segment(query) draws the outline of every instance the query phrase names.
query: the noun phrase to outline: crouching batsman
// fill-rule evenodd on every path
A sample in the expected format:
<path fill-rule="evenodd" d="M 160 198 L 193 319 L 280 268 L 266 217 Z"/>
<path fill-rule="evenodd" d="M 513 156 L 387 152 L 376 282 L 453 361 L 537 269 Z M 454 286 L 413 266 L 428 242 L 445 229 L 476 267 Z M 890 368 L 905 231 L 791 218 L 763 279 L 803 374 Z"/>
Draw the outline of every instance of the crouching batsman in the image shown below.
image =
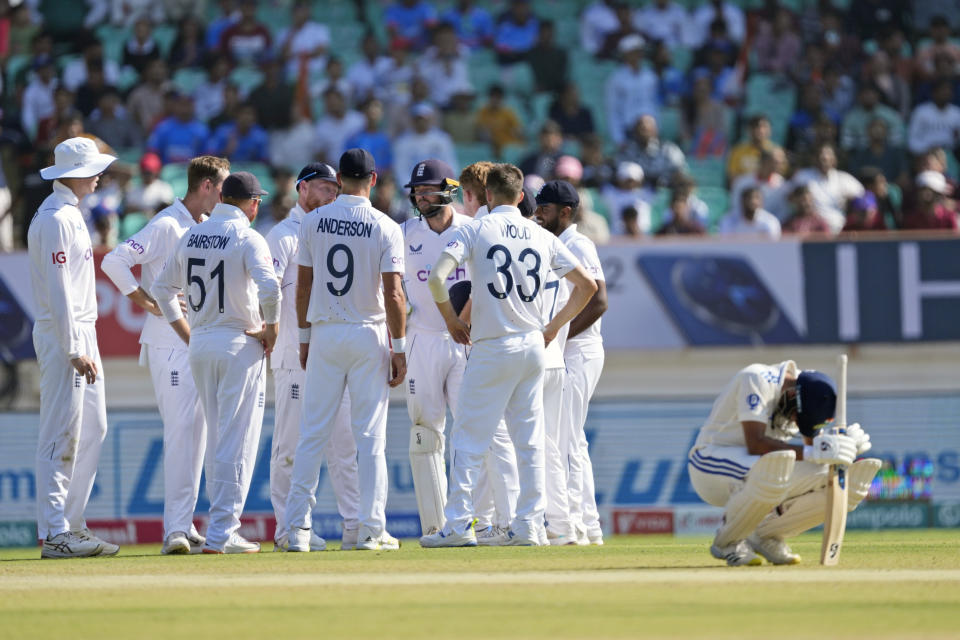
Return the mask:
<path fill-rule="evenodd" d="M 688 467 L 693 488 L 706 503 L 725 508 L 724 517 L 710 550 L 712 555 L 732 566 L 762 564 L 761 556 L 773 564 L 798 564 L 801 557 L 793 552 L 785 541 L 824 522 L 830 464 L 848 465 L 848 510 L 852 511 L 865 497 L 882 461 L 874 458 L 855 459 L 871 448 L 870 438 L 858 424 L 848 425 L 845 434 L 830 434 L 820 428 L 833 418 L 838 394 L 833 379 L 815 370 L 800 371 L 792 360 L 775 365 L 752 364 L 738 372 L 722 391 L 688 456 Z M 790 444 L 799 433 L 805 444 Z"/>

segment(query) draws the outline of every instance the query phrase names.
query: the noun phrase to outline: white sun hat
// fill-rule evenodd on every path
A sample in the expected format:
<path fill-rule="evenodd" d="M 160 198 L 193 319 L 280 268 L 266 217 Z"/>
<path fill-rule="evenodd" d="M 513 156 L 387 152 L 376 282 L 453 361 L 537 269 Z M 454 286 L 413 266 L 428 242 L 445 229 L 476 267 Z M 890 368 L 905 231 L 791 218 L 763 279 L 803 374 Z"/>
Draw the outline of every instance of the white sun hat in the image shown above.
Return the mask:
<path fill-rule="evenodd" d="M 74 137 L 58 144 L 54 150 L 55 164 L 40 170 L 41 177 L 46 180 L 52 180 L 62 178 L 89 178 L 100 174 L 117 158 L 111 155 L 99 153 L 96 143 L 91 139 L 83 137 Z"/>

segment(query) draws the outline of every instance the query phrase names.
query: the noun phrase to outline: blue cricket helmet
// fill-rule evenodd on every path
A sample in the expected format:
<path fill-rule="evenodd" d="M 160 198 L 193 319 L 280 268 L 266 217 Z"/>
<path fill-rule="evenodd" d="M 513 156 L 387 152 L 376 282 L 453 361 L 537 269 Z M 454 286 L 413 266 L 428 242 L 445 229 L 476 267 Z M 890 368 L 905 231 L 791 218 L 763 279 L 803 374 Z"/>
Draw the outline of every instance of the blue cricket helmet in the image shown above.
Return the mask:
<path fill-rule="evenodd" d="M 807 437 L 814 437 L 818 429 L 825 423 L 833 419 L 835 413 L 837 394 L 835 383 L 828 375 L 815 370 L 804 370 L 798 376 L 796 386 L 797 425 L 801 434 Z"/>

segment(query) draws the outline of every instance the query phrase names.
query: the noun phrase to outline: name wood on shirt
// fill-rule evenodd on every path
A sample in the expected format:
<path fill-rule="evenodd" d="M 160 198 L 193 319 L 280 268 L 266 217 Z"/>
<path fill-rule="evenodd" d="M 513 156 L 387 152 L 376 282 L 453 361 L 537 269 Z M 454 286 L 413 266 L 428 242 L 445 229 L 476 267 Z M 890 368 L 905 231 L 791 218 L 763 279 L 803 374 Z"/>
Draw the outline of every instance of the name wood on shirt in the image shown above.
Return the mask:
<path fill-rule="evenodd" d="M 219 235 L 211 235 L 191 233 L 187 243 L 187 248 L 216 249 L 223 250 L 229 245 L 231 237 L 229 235 L 225 236 Z"/>
<path fill-rule="evenodd" d="M 372 234 L 372 223 L 367 223 L 356 221 L 341 220 L 324 218 L 320 218 L 316 231 L 340 236 L 361 237 L 369 238 Z"/>
<path fill-rule="evenodd" d="M 500 228 L 501 236 L 505 238 L 518 239 L 530 239 L 531 236 L 529 228 L 521 228 L 511 224 L 502 224 Z"/>

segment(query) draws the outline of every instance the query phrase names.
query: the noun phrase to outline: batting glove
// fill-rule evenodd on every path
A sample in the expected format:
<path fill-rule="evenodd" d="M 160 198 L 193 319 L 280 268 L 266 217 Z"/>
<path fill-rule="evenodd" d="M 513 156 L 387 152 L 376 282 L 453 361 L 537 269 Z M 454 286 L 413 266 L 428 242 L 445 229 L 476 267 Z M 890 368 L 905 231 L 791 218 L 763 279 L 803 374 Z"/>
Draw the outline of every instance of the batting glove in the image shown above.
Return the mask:
<path fill-rule="evenodd" d="M 851 465 L 857 454 L 856 441 L 847 435 L 822 433 L 813 439 L 813 444 L 809 449 L 805 448 L 805 454 L 804 459 L 816 464 L 833 465 Z"/>
<path fill-rule="evenodd" d="M 857 456 L 861 456 L 872 448 L 872 445 L 869 434 L 865 432 L 859 423 L 854 423 L 846 427 L 846 435 L 850 437 L 855 441 L 857 448 Z"/>

